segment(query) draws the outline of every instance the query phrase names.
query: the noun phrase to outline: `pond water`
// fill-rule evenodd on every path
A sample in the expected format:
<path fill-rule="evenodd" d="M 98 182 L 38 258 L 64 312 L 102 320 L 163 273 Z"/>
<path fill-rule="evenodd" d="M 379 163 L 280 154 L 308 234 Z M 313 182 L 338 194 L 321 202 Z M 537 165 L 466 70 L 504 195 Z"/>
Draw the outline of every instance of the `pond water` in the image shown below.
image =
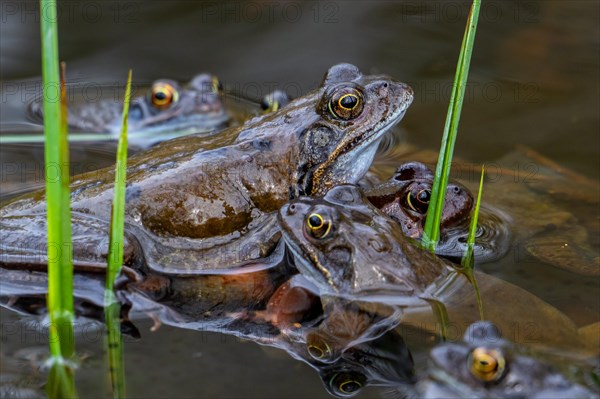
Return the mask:
<path fill-rule="evenodd" d="M 420 148 L 438 150 L 456 63 L 468 10 L 468 2 L 436 1 L 362 1 L 344 2 L 237 2 L 143 1 L 111 2 L 59 2 L 61 14 L 59 21 L 60 55 L 68 64 L 68 81 L 84 89 L 92 102 L 100 87 L 124 83 L 128 68 L 133 68 L 134 80 L 142 87 L 155 79 L 167 77 L 184 81 L 205 70 L 218 75 L 229 92 L 256 100 L 277 87 L 296 97 L 317 87 L 325 71 L 333 64 L 350 61 L 365 72 L 386 73 L 414 87 L 415 100 L 379 161 L 379 172 L 387 172 L 400 145 L 407 143 Z M 599 107 L 600 29 L 598 23 L 599 3 L 587 1 L 484 1 L 455 154 L 477 169 L 480 163 L 492 163 L 513 151 L 516 144 L 528 146 L 560 165 L 595 181 L 600 177 L 600 130 Z M 126 342 L 126 367 L 128 390 L 132 397 L 330 397 L 317 374 L 308 366 L 275 349 L 269 349 L 228 336 L 164 326 L 150 333 L 151 322 L 141 322 L 142 340 Z M 3 133 L 37 129 L 25 119 L 26 105 L 40 93 L 40 65 L 37 2 L 3 2 L 0 30 L 1 108 L 0 123 Z M 597 276 L 580 276 L 512 251 L 502 259 L 481 266 L 481 270 L 521 286 L 566 313 L 579 328 L 600 321 L 600 283 Z M 39 145 L 2 145 L 0 174 L 2 198 L 43 184 L 43 151 Z M 2 309 L 2 355 L 15 358 L 26 375 L 30 362 L 21 359 L 23 350 L 45 350 L 45 336 L 36 335 L 30 321 Z M 107 396 L 102 340 L 92 333 L 100 327 L 94 326 L 78 344 L 79 352 L 87 354 L 77 375 L 81 397 Z M 81 172 L 111 163 L 113 146 L 79 144 L 72 146 L 74 171 Z M 592 211 L 587 208 L 593 253 L 598 259 L 599 235 L 598 191 L 590 191 Z M 515 177 L 537 164 L 530 160 L 512 163 L 508 169 Z M 422 359 L 428 348 L 411 348 L 416 359 Z M 462 180 L 472 186 L 479 177 L 476 172 Z M 361 392 L 359 397 L 373 397 L 374 387 Z M 575 199 L 568 203 L 575 211 L 581 206 Z M 484 194 L 484 202 L 495 203 Z"/>

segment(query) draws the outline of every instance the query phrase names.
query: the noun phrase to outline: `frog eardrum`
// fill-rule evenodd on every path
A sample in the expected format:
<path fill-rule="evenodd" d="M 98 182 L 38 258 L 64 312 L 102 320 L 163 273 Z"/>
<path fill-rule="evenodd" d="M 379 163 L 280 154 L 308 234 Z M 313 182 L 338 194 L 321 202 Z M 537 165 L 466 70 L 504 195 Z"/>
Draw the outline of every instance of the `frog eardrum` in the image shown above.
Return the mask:
<path fill-rule="evenodd" d="M 171 104 L 176 103 L 179 98 L 179 93 L 171 84 L 162 82 L 158 82 L 152 85 L 151 92 L 151 99 L 153 106 L 159 109 L 165 109 L 171 106 Z"/>
<path fill-rule="evenodd" d="M 328 104 L 329 110 L 335 117 L 345 120 L 350 120 L 356 118 L 362 113 L 364 106 L 364 101 L 363 94 L 356 87 L 343 87 L 334 91 L 331 96 Z"/>

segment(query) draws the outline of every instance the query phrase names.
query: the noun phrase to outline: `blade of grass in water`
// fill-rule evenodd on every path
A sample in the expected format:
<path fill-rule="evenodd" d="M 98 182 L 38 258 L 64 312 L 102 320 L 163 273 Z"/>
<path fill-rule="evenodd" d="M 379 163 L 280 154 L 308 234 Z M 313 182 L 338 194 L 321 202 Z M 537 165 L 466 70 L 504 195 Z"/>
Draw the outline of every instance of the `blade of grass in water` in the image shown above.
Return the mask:
<path fill-rule="evenodd" d="M 440 235 L 440 224 L 444 202 L 445 193 L 449 175 L 452 158 L 464 96 L 467 79 L 480 8 L 480 0 L 474 0 L 472 5 L 462 43 L 448 111 L 444 129 L 439 158 L 437 163 L 430 201 L 422 241 L 423 245 L 432 252 L 434 252 Z"/>
<path fill-rule="evenodd" d="M 461 265 L 463 266 L 463 272 L 471 283 L 473 285 L 477 298 L 481 321 L 484 319 L 483 306 L 480 294 L 474 272 L 474 246 L 481 200 L 482 194 L 484 176 L 485 170 L 484 166 L 482 166 L 481 174 L 476 204 L 470 220 L 469 233 L 467 243 L 467 249 L 461 261 Z"/>
<path fill-rule="evenodd" d="M 130 70 L 128 76 L 123 109 L 121 134 L 119 138 L 115 171 L 114 195 L 110 228 L 108 267 L 105 290 L 105 317 L 107 328 L 107 342 L 111 380 L 114 398 L 119 399 L 125 397 L 125 384 L 123 350 L 120 328 L 120 303 L 116 300 L 113 289 L 115 279 L 121 269 L 123 261 L 124 233 L 124 222 L 125 206 L 127 154 L 127 124 L 131 91 L 132 71 Z"/>
<path fill-rule="evenodd" d="M 44 110 L 46 117 L 44 121 L 47 217 L 48 239 L 48 289 L 47 304 L 50 321 L 49 332 L 50 360 L 51 370 L 48 378 L 47 391 L 50 398 L 76 397 L 72 368 L 69 362 L 74 354 L 73 319 L 72 257 L 71 240 L 69 179 L 68 156 L 68 148 L 65 111 L 61 112 L 61 102 L 57 101 L 62 91 L 59 75 L 56 2 L 52 0 L 41 0 L 40 8 L 41 14 L 42 67 Z"/>

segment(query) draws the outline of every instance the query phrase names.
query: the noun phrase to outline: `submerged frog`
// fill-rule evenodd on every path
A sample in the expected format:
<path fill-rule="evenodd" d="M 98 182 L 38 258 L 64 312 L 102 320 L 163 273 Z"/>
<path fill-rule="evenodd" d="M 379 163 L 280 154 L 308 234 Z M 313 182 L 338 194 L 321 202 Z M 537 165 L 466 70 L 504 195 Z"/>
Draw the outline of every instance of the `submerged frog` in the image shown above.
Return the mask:
<path fill-rule="evenodd" d="M 340 64 L 329 69 L 320 88 L 292 102 L 279 111 L 250 120 L 243 126 L 226 130 L 219 135 L 207 138 L 191 136 L 163 143 L 132 158 L 128 164 L 127 179 L 125 265 L 142 265 L 155 272 L 177 275 L 228 273 L 242 266 L 257 267 L 252 261 L 267 258 L 259 268 L 268 268 L 280 259 L 281 251 L 274 251 L 279 239 L 276 211 L 291 198 L 301 195 L 320 196 L 336 184 L 356 182 L 367 172 L 380 141 L 386 132 L 400 121 L 414 96 L 410 87 L 384 76 L 364 76 L 354 65 Z M 107 236 L 113 192 L 114 170 L 106 169 L 75 177 L 72 186 L 73 241 L 74 263 L 104 266 L 107 250 Z M 44 192 L 37 192 L 14 200 L 0 209 L 1 237 L 0 264 L 10 267 L 45 264 L 46 210 Z"/>
<path fill-rule="evenodd" d="M 440 321 L 430 308 L 443 309 L 452 327 L 451 334 L 462 333 L 461 328 L 477 320 L 479 315 L 475 293 L 470 283 L 448 263 L 418 247 L 413 240 L 405 236 L 399 224 L 376 209 L 354 185 L 341 185 L 331 190 L 322 198 L 300 198 L 283 207 L 279 216 L 286 245 L 291 250 L 296 268 L 317 287 L 319 294 L 402 307 L 401 324 L 415 326 L 424 331 L 439 332 Z M 483 301 L 484 314 L 506 330 L 514 331 L 516 341 L 561 346 L 574 350 L 585 350 L 574 323 L 559 311 L 533 295 L 511 284 L 482 273 L 474 272 Z"/>
<path fill-rule="evenodd" d="M 225 128 L 229 122 L 230 118 L 222 102 L 222 87 L 217 77 L 209 74 L 200 74 L 193 78 L 186 87 L 180 86 L 178 82 L 170 79 L 155 80 L 146 95 L 133 98 L 130 104 L 128 120 L 128 132 L 131 140 L 136 145 L 146 147 L 169 138 L 179 136 L 182 132 L 207 134 Z M 84 102 L 68 105 L 68 123 L 72 130 L 88 133 L 108 133 L 117 136 L 120 132 L 123 106 L 122 101 L 116 100 L 102 100 L 94 103 Z M 30 106 L 29 113 L 33 119 L 41 120 L 43 116 L 43 103 L 34 101 Z"/>
<path fill-rule="evenodd" d="M 440 344 L 431 351 L 430 360 L 427 377 L 418 383 L 419 392 L 417 396 L 423 398 L 509 398 L 513 399 L 526 398 L 598 398 L 599 395 L 582 386 L 572 382 L 551 366 L 541 361 L 519 353 L 518 348 L 510 342 L 502 338 L 499 329 L 491 322 L 478 322 L 471 325 L 464 335 L 463 342 Z"/>
<path fill-rule="evenodd" d="M 433 171 L 424 164 L 419 162 L 409 162 L 399 166 L 389 180 L 366 189 L 365 194 L 370 202 L 386 214 L 398 222 L 407 236 L 417 239 L 422 237 L 430 199 L 434 176 Z M 464 186 L 457 182 L 450 181 L 447 186 L 440 225 L 440 238 L 436 250 L 436 254 L 459 262 L 466 250 L 466 232 L 468 232 L 470 218 L 474 205 L 474 198 L 470 191 Z M 505 254 L 508 248 L 510 235 L 508 231 L 508 223 L 503 213 L 489 208 L 484 205 L 480 212 L 481 217 L 476 236 L 476 244 L 473 250 L 478 261 L 484 261 L 498 258 Z"/>

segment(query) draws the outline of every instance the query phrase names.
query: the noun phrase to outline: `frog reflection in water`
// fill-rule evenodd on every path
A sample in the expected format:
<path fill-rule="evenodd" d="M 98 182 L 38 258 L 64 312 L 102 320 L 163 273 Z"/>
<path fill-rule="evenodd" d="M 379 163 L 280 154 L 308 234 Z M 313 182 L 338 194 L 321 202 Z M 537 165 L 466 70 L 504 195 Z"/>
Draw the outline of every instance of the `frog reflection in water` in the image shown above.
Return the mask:
<path fill-rule="evenodd" d="M 162 79 L 154 81 L 146 96 L 135 97 L 131 100 L 128 119 L 128 133 L 135 142 L 147 146 L 163 140 L 174 133 L 183 131 L 207 134 L 225 128 L 230 120 L 222 101 L 222 87 L 217 77 L 209 74 L 199 74 L 184 88 L 175 81 L 170 79 Z M 121 128 L 122 100 L 103 100 L 94 103 L 85 102 L 70 104 L 68 110 L 68 123 L 72 130 L 89 133 L 108 133 L 119 135 Z M 43 118 L 42 102 L 34 102 L 30 105 L 29 112 L 33 119 L 39 120 Z M 136 139 L 143 134 L 143 140 Z"/>
<path fill-rule="evenodd" d="M 413 240 L 404 235 L 399 224 L 382 213 L 369 203 L 356 186 L 342 185 L 332 189 L 322 199 L 302 197 L 283 207 L 279 214 L 285 241 L 301 274 L 315 286 L 314 290 L 321 296 L 337 298 L 331 303 L 338 304 L 349 298 L 352 304 L 369 303 L 370 307 L 348 307 L 350 315 L 345 315 L 342 307 L 338 309 L 339 317 L 352 320 L 355 314 L 367 313 L 368 323 L 345 323 L 355 331 L 339 331 L 327 325 L 320 326 L 315 336 L 317 349 L 313 353 L 331 353 L 330 358 L 335 359 L 344 350 L 344 346 L 369 331 L 360 325 L 373 326 L 373 321 L 384 320 L 388 327 L 400 322 L 436 333 L 439 326 L 436 316 L 432 314 L 430 304 L 441 304 L 445 309 L 452 325 L 459 328 L 476 320 L 479 316 L 475 295 L 472 286 L 450 264 L 418 247 Z M 483 302 L 485 315 L 507 329 L 516 324 L 545 326 L 535 330 L 534 335 L 517 337 L 518 341 L 534 340 L 541 345 L 555 345 L 572 349 L 585 347 L 573 322 L 560 312 L 533 295 L 511 284 L 482 273 L 475 272 Z M 402 307 L 402 315 L 389 310 Z"/>
<path fill-rule="evenodd" d="M 432 399 L 461 398 L 507 398 L 516 399 L 537 398 L 541 399 L 554 398 L 598 398 L 599 396 L 582 386 L 573 383 L 552 367 L 536 359 L 520 354 L 515 345 L 503 339 L 497 327 L 489 322 L 477 322 L 470 326 L 464 336 L 463 342 L 440 344 L 431 351 L 429 368 L 426 377 L 419 382 L 416 397 Z"/>

